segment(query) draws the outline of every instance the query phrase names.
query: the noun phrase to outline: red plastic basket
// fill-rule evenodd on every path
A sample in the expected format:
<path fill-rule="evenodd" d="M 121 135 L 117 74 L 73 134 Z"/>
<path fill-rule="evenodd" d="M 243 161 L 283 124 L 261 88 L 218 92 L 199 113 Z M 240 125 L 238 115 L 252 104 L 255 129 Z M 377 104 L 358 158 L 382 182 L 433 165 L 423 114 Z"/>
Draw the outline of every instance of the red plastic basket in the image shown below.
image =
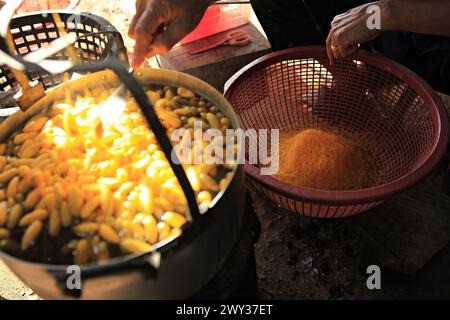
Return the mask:
<path fill-rule="evenodd" d="M 301 47 L 269 54 L 248 65 L 231 78 L 226 85 L 225 96 L 232 104 L 244 129 L 313 127 L 317 128 L 330 127 L 363 137 L 372 146 L 379 171 L 377 175 L 377 184 L 370 188 L 351 191 L 326 191 L 306 188 L 285 183 L 272 176 L 262 176 L 257 165 L 246 164 L 246 172 L 251 182 L 272 200 L 287 209 L 310 217 L 345 217 L 365 211 L 378 205 L 387 199 L 415 185 L 429 174 L 439 163 L 447 148 L 449 131 L 447 115 L 442 101 L 428 84 L 410 70 L 386 58 L 362 51 L 357 53 L 353 60 L 340 60 L 330 67 L 324 47 Z"/>
<path fill-rule="evenodd" d="M 217 4 L 209 7 L 196 29 L 180 41 L 180 44 L 185 44 L 191 42 L 228 30 L 247 24 L 249 20 L 252 10 L 250 4 Z"/>

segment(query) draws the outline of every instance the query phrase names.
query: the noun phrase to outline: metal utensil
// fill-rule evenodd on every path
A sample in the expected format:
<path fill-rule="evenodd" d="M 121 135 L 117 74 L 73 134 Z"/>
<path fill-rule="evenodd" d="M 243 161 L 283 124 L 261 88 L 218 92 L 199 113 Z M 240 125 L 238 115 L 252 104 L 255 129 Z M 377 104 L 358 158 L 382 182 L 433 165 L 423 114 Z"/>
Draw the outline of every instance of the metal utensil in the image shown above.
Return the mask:
<path fill-rule="evenodd" d="M 112 94 L 106 101 L 105 104 L 107 104 L 107 105 L 112 103 L 116 104 L 125 103 L 127 99 L 126 95 L 127 93 L 127 89 L 125 85 L 123 84 L 121 84 Z M 134 72 L 134 70 L 133 68 L 129 68 L 129 72 L 132 76 Z"/>
<path fill-rule="evenodd" d="M 26 110 L 34 103 L 45 95 L 45 91 L 43 85 L 35 81 L 31 82 L 25 73 L 20 69 L 10 65 L 12 73 L 20 85 L 20 89 L 15 98 L 18 104 L 22 110 Z M 13 52 L 15 47 L 13 37 L 10 31 L 9 24 L 17 9 L 19 8 L 23 1 L 21 0 L 14 1 L 10 1 L 3 6 L 0 12 L 0 36 L 4 38 L 10 51 Z"/>
<path fill-rule="evenodd" d="M 123 109 L 127 101 L 127 90 L 126 86 L 123 84 L 119 86 L 119 88 L 114 91 L 110 97 L 106 100 L 105 105 L 108 105 L 113 106 L 118 109 Z M 166 28 L 165 24 L 161 24 L 157 29 L 153 35 L 153 39 L 159 34 L 163 33 L 166 29 Z M 134 69 L 130 67 L 129 72 L 132 76 L 134 72 Z"/>
<path fill-rule="evenodd" d="M 127 93 L 127 88 L 125 84 L 121 84 L 111 95 L 106 101 L 98 107 L 102 109 L 100 113 L 100 118 L 103 124 L 107 124 L 112 125 L 120 116 L 124 111 L 128 100 Z M 133 74 L 134 70 L 133 68 L 129 68 L 129 74 Z"/>
<path fill-rule="evenodd" d="M 43 84 L 37 81 L 31 81 L 25 72 L 24 67 L 20 62 L 15 60 L 11 55 L 15 49 L 15 43 L 10 30 L 10 22 L 14 14 L 23 2 L 22 0 L 16 0 L 8 3 L 4 6 L 0 12 L 0 35 L 4 40 L 11 53 L 5 52 L 0 52 L 0 63 L 8 65 L 18 84 L 20 89 L 16 93 L 14 97 L 19 107 L 24 111 L 40 99 L 45 96 L 45 89 Z M 67 61 L 49 60 L 48 58 L 60 51 L 70 48 L 77 40 L 77 36 L 73 34 L 68 34 L 61 28 L 60 32 L 61 37 L 51 42 L 48 46 L 29 53 L 23 57 L 24 60 L 39 65 L 50 72 L 63 72 L 73 66 L 73 63 Z M 18 110 L 15 107 L 7 110 L 3 110 L 2 114 L 6 116 Z M 54 13 L 55 22 L 59 19 L 59 15 Z M 78 62 L 74 56 L 73 62 Z"/>

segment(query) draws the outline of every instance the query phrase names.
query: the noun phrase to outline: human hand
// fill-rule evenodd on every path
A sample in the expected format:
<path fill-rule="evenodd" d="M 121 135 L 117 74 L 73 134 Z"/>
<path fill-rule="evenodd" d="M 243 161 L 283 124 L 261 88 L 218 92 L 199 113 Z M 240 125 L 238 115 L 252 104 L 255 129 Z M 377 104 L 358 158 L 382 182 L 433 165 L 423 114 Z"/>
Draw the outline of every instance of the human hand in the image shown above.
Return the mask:
<path fill-rule="evenodd" d="M 388 0 L 383 0 L 362 5 L 352 9 L 342 14 L 336 16 L 331 23 L 331 28 L 326 43 L 328 56 L 332 65 L 335 59 L 340 59 L 345 58 L 354 53 L 357 49 L 359 44 L 373 40 L 381 34 L 382 30 L 386 29 L 386 25 L 388 22 L 386 11 L 390 1 Z M 370 29 L 368 23 L 374 13 L 368 10 L 369 7 L 375 5 L 380 9 L 381 29 Z"/>
<path fill-rule="evenodd" d="M 159 54 L 164 54 L 186 35 L 194 29 L 199 22 L 207 8 L 214 1 L 210 0 L 136 0 L 136 14 L 132 21 L 129 31 L 129 36 L 136 41 L 134 52 L 131 61 L 132 67 L 139 67 L 146 58 Z"/>

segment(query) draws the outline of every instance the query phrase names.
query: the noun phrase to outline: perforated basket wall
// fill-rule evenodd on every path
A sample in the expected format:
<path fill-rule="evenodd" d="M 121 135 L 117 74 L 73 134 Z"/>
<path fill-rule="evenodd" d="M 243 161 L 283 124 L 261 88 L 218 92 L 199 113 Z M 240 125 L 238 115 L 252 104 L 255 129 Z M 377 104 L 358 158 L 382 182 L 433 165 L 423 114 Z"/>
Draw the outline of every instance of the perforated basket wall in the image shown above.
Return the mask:
<path fill-rule="evenodd" d="M 247 175 L 257 188 L 275 202 L 292 211 L 311 217 L 344 217 L 368 210 L 419 182 L 439 163 L 447 147 L 448 139 L 448 119 L 442 102 L 430 86 L 409 70 L 390 60 L 364 52 L 358 52 L 354 60 L 340 60 L 330 67 L 324 47 L 302 47 L 270 54 L 256 61 L 237 73 L 226 85 L 226 97 L 234 108 L 244 129 L 280 129 L 323 128 L 342 131 L 347 134 L 361 137 L 372 149 L 378 169 L 376 175 L 376 185 L 370 188 L 351 191 L 326 191 L 305 188 L 284 183 L 273 176 L 262 176 L 257 164 L 246 163 Z"/>
<path fill-rule="evenodd" d="M 120 33 L 109 23 L 103 18 L 87 13 L 64 12 L 56 11 L 60 15 L 64 29 L 75 34 L 79 37 L 75 45 L 77 54 L 82 62 L 88 62 L 106 58 L 111 55 L 119 58 L 126 62 L 128 61 L 125 47 Z M 17 53 L 22 56 L 37 49 L 46 45 L 60 36 L 57 26 L 54 21 L 50 11 L 44 11 L 37 13 L 22 15 L 14 18 L 11 23 L 11 31 L 13 35 Z M 43 83 L 46 89 L 59 84 L 63 82 L 63 75 L 58 75 L 54 76 L 47 73 L 43 73 L 29 72 L 28 75 L 31 80 L 37 80 Z M 15 86 L 16 81 L 12 74 L 7 66 L 0 66 L 0 90 L 4 91 L 8 91 Z M 62 51 L 54 56 L 53 59 L 68 60 L 67 52 Z"/>

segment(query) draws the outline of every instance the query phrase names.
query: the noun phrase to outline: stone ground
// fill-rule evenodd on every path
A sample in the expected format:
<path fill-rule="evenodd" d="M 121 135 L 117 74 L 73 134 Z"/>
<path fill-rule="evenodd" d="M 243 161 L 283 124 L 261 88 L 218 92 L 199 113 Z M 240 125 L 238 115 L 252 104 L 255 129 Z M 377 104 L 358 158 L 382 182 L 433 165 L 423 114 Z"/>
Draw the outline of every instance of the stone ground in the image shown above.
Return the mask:
<path fill-rule="evenodd" d="M 7 266 L 0 259 L 0 300 L 4 299 L 11 300 L 34 300 L 39 299 L 37 295 L 13 274 Z"/>
<path fill-rule="evenodd" d="M 262 225 L 262 232 L 260 240 L 256 246 L 256 254 L 258 281 L 261 297 L 271 299 L 359 299 L 400 298 L 450 298 L 450 280 L 446 271 L 450 261 L 450 247 L 446 248 L 440 253 L 414 279 L 393 273 L 384 273 L 383 291 L 379 292 L 367 291 L 364 258 L 364 249 L 359 238 L 349 229 L 344 220 L 326 220 L 308 219 L 290 213 L 267 200 L 264 196 L 258 194 L 250 187 L 254 201 L 254 206 Z M 124 36 L 125 45 L 131 49 L 133 42 L 126 34 L 133 10 L 129 0 L 111 0 L 107 1 L 81 1 L 81 10 L 101 15 L 115 25 Z M 33 300 L 39 298 L 25 285 L 0 261 L 0 299 L 20 299 Z M 148 64 L 157 68 L 157 62 L 153 60 Z M 444 97 L 449 108 L 450 110 L 450 98 Z"/>

